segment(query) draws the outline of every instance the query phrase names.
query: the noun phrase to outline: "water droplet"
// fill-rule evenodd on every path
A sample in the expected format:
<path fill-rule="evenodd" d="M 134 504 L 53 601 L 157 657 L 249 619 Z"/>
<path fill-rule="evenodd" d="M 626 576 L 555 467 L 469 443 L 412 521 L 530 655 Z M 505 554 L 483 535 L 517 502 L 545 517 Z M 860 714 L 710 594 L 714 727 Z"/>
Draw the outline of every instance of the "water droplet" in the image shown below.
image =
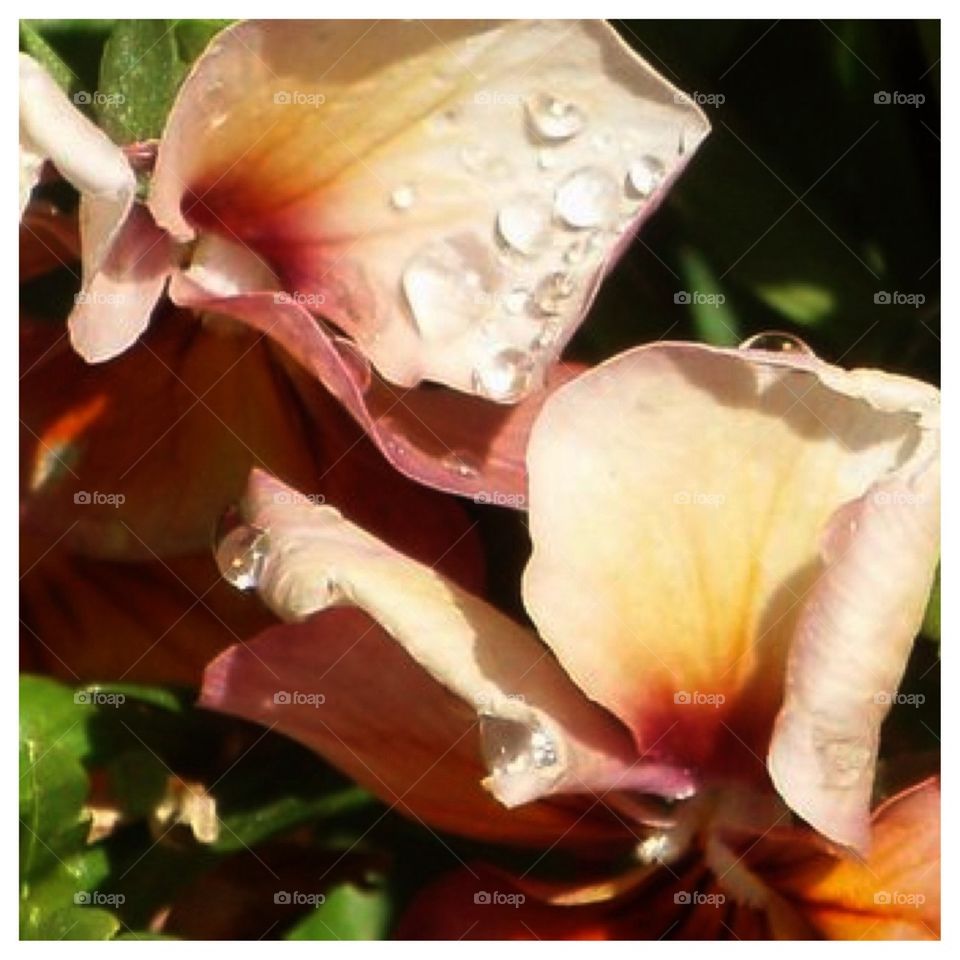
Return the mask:
<path fill-rule="evenodd" d="M 845 789 L 854 786 L 865 772 L 873 754 L 872 749 L 861 740 L 846 738 L 821 738 L 817 743 L 817 748 L 821 761 L 825 786 Z"/>
<path fill-rule="evenodd" d="M 530 291 L 525 288 L 514 288 L 507 293 L 504 298 L 504 305 L 508 313 L 512 315 L 517 315 L 522 313 L 525 309 L 530 297 Z"/>
<path fill-rule="evenodd" d="M 559 314 L 565 307 L 567 302 L 574 293 L 576 288 L 572 275 L 564 272 L 558 271 L 548 274 L 542 278 L 534 290 L 533 301 L 538 310 L 546 314 Z"/>
<path fill-rule="evenodd" d="M 492 152 L 489 148 L 481 144 L 468 144 L 461 148 L 460 153 L 461 162 L 468 171 L 482 177 L 496 180 L 503 179 L 510 175 L 510 167 L 506 160 Z"/>
<path fill-rule="evenodd" d="M 586 259 L 600 250 L 602 241 L 601 231 L 591 231 L 590 233 L 577 237 L 566 249 L 563 254 L 564 261 L 571 266 L 583 263 Z"/>
<path fill-rule="evenodd" d="M 462 478 L 472 478 L 478 476 L 479 469 L 474 460 L 469 454 L 451 451 L 444 456 L 441 462 L 445 468 Z"/>
<path fill-rule="evenodd" d="M 390 202 L 394 209 L 401 211 L 407 210 L 414 204 L 416 197 L 415 189 L 410 184 L 405 184 L 393 190 L 390 196 Z"/>
<path fill-rule="evenodd" d="M 593 167 L 585 167 L 572 172 L 558 187 L 555 199 L 555 211 L 562 220 L 573 228 L 597 227 L 607 223 L 616 215 L 619 199 L 619 191 L 613 178 L 603 170 Z"/>
<path fill-rule="evenodd" d="M 500 238 L 509 247 L 525 256 L 531 257 L 543 252 L 550 242 L 552 213 L 548 205 L 535 196 L 522 196 L 511 201 L 500 209 L 497 219 L 497 227 Z"/>
<path fill-rule="evenodd" d="M 558 758 L 556 746 L 550 734 L 538 725 L 483 713 L 479 719 L 482 750 L 488 768 L 494 776 L 523 777 L 557 764 Z"/>
<path fill-rule="evenodd" d="M 459 335 L 471 324 L 482 319 L 490 310 L 496 278 L 491 251 L 477 238 L 468 233 L 430 244 L 417 253 L 405 268 L 402 279 L 403 289 L 418 329 L 428 339 L 445 339 Z"/>
<path fill-rule="evenodd" d="M 236 589 L 244 591 L 253 589 L 258 585 L 269 546 L 268 536 L 265 530 L 251 525 L 241 525 L 233 528 L 218 543 L 215 553 L 215 559 L 219 570 L 223 578 Z"/>
<path fill-rule="evenodd" d="M 663 180 L 665 172 L 664 165 L 656 158 L 648 155 L 632 162 L 629 166 L 627 176 L 627 183 L 628 189 L 634 196 L 645 199 L 652 195 Z"/>
<path fill-rule="evenodd" d="M 684 847 L 675 833 L 668 831 L 661 831 L 648 836 L 637 845 L 637 856 L 644 864 L 663 863 L 669 864 L 676 860 L 684 851 Z"/>
<path fill-rule="evenodd" d="M 765 331 L 752 336 L 741 343 L 738 348 L 745 350 L 749 349 L 770 352 L 812 354 L 813 350 L 800 338 L 788 333 L 777 331 Z"/>
<path fill-rule="evenodd" d="M 548 322 L 543 324 L 540 331 L 531 343 L 531 348 L 537 352 L 541 352 L 550 348 L 558 341 L 562 332 L 562 326 L 554 322 Z"/>
<path fill-rule="evenodd" d="M 529 129 L 534 136 L 548 140 L 566 140 L 578 134 L 584 127 L 586 120 L 584 113 L 573 103 L 561 100 L 549 94 L 534 94 L 525 101 L 525 110 Z"/>
<path fill-rule="evenodd" d="M 498 402 L 512 402 L 521 397 L 530 384 L 534 370 L 532 359 L 525 351 L 514 348 L 504 348 L 493 354 L 473 372 L 474 389 L 482 395 Z"/>

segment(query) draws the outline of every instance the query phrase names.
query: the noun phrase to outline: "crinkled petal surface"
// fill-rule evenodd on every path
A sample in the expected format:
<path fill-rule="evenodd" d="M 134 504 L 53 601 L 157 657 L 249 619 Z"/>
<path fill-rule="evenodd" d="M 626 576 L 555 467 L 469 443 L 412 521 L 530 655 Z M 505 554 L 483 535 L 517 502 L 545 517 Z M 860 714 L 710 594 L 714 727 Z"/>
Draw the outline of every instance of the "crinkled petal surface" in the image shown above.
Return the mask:
<path fill-rule="evenodd" d="M 921 383 L 870 371 L 845 372 L 805 355 L 720 350 L 698 345 L 658 344 L 624 353 L 557 391 L 546 403 L 530 437 L 530 528 L 535 549 L 524 579 L 525 602 L 542 636 L 580 687 L 629 725 L 641 750 L 696 769 L 702 777 L 739 773 L 762 778 L 773 719 L 783 707 L 770 753 L 770 772 L 789 805 L 838 842 L 864 846 L 880 724 L 905 665 L 937 560 L 937 391 Z"/>
<path fill-rule="evenodd" d="M 544 372 L 580 322 L 602 275 L 702 140 L 709 127 L 701 111 L 627 48 L 612 28 L 598 21 L 390 21 L 247 21 L 223 31 L 197 63 L 180 92 L 161 142 L 150 203 L 159 223 L 182 240 L 207 231 L 254 250 L 304 303 L 351 335 L 387 380 L 404 387 L 428 379 L 511 403 L 542 383 Z"/>

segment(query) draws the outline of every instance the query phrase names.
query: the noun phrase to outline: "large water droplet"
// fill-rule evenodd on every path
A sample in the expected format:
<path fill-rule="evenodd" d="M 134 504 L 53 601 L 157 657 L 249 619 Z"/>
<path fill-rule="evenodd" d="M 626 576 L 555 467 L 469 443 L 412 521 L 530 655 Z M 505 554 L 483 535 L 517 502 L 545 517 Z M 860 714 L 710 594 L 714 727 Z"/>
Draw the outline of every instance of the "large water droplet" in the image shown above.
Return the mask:
<path fill-rule="evenodd" d="M 558 187 L 555 199 L 555 211 L 562 220 L 573 228 L 595 227 L 607 224 L 616 214 L 619 201 L 619 190 L 613 178 L 604 170 L 594 167 L 585 167 L 572 172 Z"/>
<path fill-rule="evenodd" d="M 534 370 L 533 359 L 525 351 L 514 348 L 505 348 L 494 353 L 482 364 L 475 369 L 473 378 L 475 391 L 490 399 L 499 402 L 512 402 L 524 394 L 530 384 Z"/>
<path fill-rule="evenodd" d="M 741 343 L 738 348 L 745 350 L 749 349 L 770 352 L 789 353 L 812 354 L 813 352 L 803 340 L 791 334 L 778 331 L 765 331 L 752 336 Z"/>
<path fill-rule="evenodd" d="M 586 120 L 583 111 L 572 102 L 562 100 L 547 94 L 539 93 L 531 96 L 525 102 L 525 110 L 529 129 L 534 136 L 548 140 L 566 140 L 578 134 L 584 127 Z"/>
<path fill-rule="evenodd" d="M 404 211 L 413 206 L 416 198 L 416 193 L 414 188 L 408 184 L 404 184 L 393 190 L 390 196 L 390 202 L 392 207 L 399 211 Z"/>
<path fill-rule="evenodd" d="M 546 314 L 557 314 L 563 311 L 576 288 L 575 282 L 570 274 L 560 271 L 547 274 L 541 279 L 534 290 L 533 299 L 534 304 L 539 311 Z"/>
<path fill-rule="evenodd" d="M 219 570 L 223 578 L 235 588 L 243 591 L 253 589 L 258 585 L 269 546 L 268 536 L 265 530 L 251 525 L 239 525 L 225 534 L 216 547 L 215 558 Z"/>
<path fill-rule="evenodd" d="M 663 180 L 665 172 L 664 165 L 654 157 L 648 155 L 632 162 L 629 166 L 627 176 L 627 184 L 629 192 L 640 198 L 645 199 L 652 195 Z"/>
<path fill-rule="evenodd" d="M 507 246 L 525 256 L 535 256 L 545 250 L 550 241 L 552 213 L 548 205 L 535 196 L 522 196 L 511 201 L 500 209 L 497 219 L 497 228 L 500 237 Z"/>
<path fill-rule="evenodd" d="M 495 268 L 492 262 L 492 252 L 476 237 L 467 234 L 432 243 L 420 250 L 406 266 L 402 279 L 403 289 L 418 329 L 428 339 L 444 339 L 459 335 L 471 324 L 480 320 L 489 312 L 493 299 L 495 280 Z"/>
<path fill-rule="evenodd" d="M 521 777 L 555 765 L 558 761 L 557 748 L 551 736 L 540 726 L 502 717 L 484 714 L 479 718 L 482 751 L 488 768 L 496 776 Z"/>

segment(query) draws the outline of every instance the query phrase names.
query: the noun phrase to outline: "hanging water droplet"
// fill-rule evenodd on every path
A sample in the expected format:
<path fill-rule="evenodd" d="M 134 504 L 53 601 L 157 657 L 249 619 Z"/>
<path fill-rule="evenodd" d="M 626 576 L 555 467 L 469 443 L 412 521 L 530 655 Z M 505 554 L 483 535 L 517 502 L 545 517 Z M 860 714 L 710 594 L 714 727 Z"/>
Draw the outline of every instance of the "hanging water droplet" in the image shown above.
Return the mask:
<path fill-rule="evenodd" d="M 533 94 L 525 102 L 525 111 L 529 130 L 534 136 L 548 140 L 566 140 L 578 134 L 584 127 L 586 119 L 582 110 L 572 102 L 562 100 L 547 94 Z"/>
<path fill-rule="evenodd" d="M 846 738 L 820 738 L 817 743 L 817 750 L 820 756 L 824 783 L 827 787 L 846 788 L 854 786 L 865 772 L 873 754 L 872 749 L 861 740 Z"/>
<path fill-rule="evenodd" d="M 416 197 L 416 191 L 410 184 L 405 184 L 393 190 L 390 196 L 390 202 L 394 209 L 401 211 L 407 210 L 414 204 Z"/>
<path fill-rule="evenodd" d="M 484 714 L 479 717 L 482 752 L 488 768 L 494 776 L 515 778 L 533 774 L 540 770 L 554 766 L 558 761 L 557 748 L 551 736 L 540 726 L 498 716 Z"/>
<path fill-rule="evenodd" d="M 534 290 L 533 299 L 534 304 L 539 311 L 546 314 L 557 314 L 563 311 L 576 288 L 573 278 L 570 274 L 560 271 L 549 273 L 542 278 Z"/>
<path fill-rule="evenodd" d="M 474 370 L 473 381 L 475 390 L 482 395 L 497 402 L 512 402 L 524 394 L 530 384 L 534 370 L 532 359 L 527 352 L 514 348 L 504 348 L 495 353 Z"/>
<path fill-rule="evenodd" d="M 555 212 L 565 223 L 574 228 L 596 227 L 607 224 L 616 214 L 619 201 L 619 190 L 613 178 L 604 170 L 594 167 L 585 167 L 572 172 L 558 187 L 555 199 Z"/>
<path fill-rule="evenodd" d="M 218 543 L 215 553 L 215 559 L 221 576 L 236 589 L 244 591 L 253 589 L 258 585 L 269 546 L 268 536 L 265 530 L 254 526 L 240 525 L 229 531 Z"/>
<path fill-rule="evenodd" d="M 657 158 L 647 155 L 630 163 L 627 174 L 627 181 L 628 191 L 638 198 L 645 199 L 651 196 L 664 179 L 665 169 L 663 164 Z"/>
<path fill-rule="evenodd" d="M 422 335 L 430 339 L 445 339 L 459 335 L 470 325 L 481 320 L 492 307 L 496 275 L 491 250 L 473 235 L 465 234 L 430 244 L 419 251 L 407 265 L 402 276 L 403 289 L 414 319 Z"/>
<path fill-rule="evenodd" d="M 738 348 L 745 350 L 749 349 L 770 352 L 812 354 L 813 352 L 805 342 L 792 334 L 778 331 L 765 331 L 752 336 L 741 343 Z"/>
<path fill-rule="evenodd" d="M 543 252 L 550 242 L 552 213 L 548 205 L 535 196 L 522 196 L 511 201 L 500 209 L 497 219 L 497 228 L 500 238 L 507 246 L 525 256 L 531 257 Z"/>

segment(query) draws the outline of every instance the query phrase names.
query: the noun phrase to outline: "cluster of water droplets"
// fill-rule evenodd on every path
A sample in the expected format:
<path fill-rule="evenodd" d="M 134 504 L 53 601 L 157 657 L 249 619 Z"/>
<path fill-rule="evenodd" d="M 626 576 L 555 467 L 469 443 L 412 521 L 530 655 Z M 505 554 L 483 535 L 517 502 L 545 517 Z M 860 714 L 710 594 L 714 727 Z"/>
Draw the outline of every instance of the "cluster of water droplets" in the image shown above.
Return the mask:
<path fill-rule="evenodd" d="M 402 274 L 401 285 L 415 326 L 423 340 L 462 348 L 477 359 L 472 376 L 474 390 L 498 402 L 513 402 L 525 393 L 560 347 L 571 317 L 580 310 L 605 254 L 647 201 L 654 196 L 668 172 L 665 163 L 646 149 L 640 132 L 597 128 L 582 105 L 542 91 L 523 98 L 519 119 L 503 112 L 503 122 L 523 124 L 518 134 L 530 154 L 520 150 L 503 155 L 486 143 L 463 142 L 471 129 L 467 106 L 453 107 L 431 119 L 431 127 L 440 142 L 457 145 L 451 160 L 500 198 L 488 235 L 460 233 L 429 242 L 411 255 Z M 388 201 L 398 217 L 408 215 L 421 203 L 429 202 L 429 185 L 404 182 L 392 187 Z M 523 184 L 511 195 L 512 182 Z"/>

